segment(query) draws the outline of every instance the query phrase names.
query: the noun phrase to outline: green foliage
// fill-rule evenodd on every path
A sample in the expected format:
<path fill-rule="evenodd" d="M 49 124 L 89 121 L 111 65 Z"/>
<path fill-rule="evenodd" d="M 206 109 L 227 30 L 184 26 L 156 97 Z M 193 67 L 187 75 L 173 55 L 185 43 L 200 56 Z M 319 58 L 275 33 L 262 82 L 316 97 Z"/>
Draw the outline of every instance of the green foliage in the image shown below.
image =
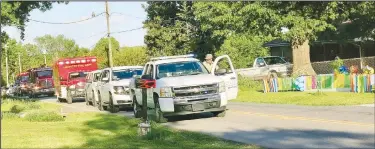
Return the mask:
<path fill-rule="evenodd" d="M 10 112 L 15 113 L 19 113 L 25 110 L 26 107 L 21 105 L 14 105 L 10 110 Z"/>
<path fill-rule="evenodd" d="M 108 39 L 106 38 L 101 38 L 96 44 L 94 48 L 90 53 L 92 56 L 96 56 L 98 60 L 98 65 L 100 69 L 107 67 L 109 67 L 108 54 Z M 111 41 L 112 55 L 114 60 L 115 55 L 117 55 L 119 51 L 120 46 L 118 41 L 113 37 L 111 37 Z M 115 65 L 116 65 L 115 61 L 114 64 Z"/>
<path fill-rule="evenodd" d="M 250 78 L 244 77 L 240 75 L 238 77 L 238 86 L 239 86 L 241 90 L 245 90 L 258 91 L 263 90 L 263 82 L 261 81 L 257 81 L 253 80 Z"/>
<path fill-rule="evenodd" d="M 220 50 L 216 51 L 215 55 L 229 55 L 235 68 L 245 68 L 254 61 L 256 57 L 265 56 L 269 54 L 269 49 L 262 46 L 264 42 L 269 41 L 271 38 L 255 36 L 252 36 L 248 34 L 243 34 L 239 35 L 237 34 L 232 36 L 231 36 L 225 40 L 223 45 L 221 46 Z"/>
<path fill-rule="evenodd" d="M 339 68 L 340 67 L 344 64 L 342 59 L 337 59 L 333 61 L 332 60 L 331 65 L 334 70 L 338 70 Z"/>
<path fill-rule="evenodd" d="M 116 55 L 114 55 L 114 62 L 115 66 L 135 66 L 137 65 L 142 66 L 148 61 L 148 57 L 147 52 L 145 47 L 140 46 L 136 47 L 122 47 Z"/>
<path fill-rule="evenodd" d="M 37 111 L 32 111 L 28 113 L 25 117 L 26 120 L 33 122 L 49 122 L 64 121 L 64 119 L 61 115 L 56 112 L 52 111 L 36 110 Z"/>

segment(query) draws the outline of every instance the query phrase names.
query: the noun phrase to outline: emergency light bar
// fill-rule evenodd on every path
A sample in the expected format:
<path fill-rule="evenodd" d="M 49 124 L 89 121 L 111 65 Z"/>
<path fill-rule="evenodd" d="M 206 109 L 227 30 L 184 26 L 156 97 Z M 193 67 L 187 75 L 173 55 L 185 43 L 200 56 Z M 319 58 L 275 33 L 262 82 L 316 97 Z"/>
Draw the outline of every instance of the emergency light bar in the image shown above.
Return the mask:
<path fill-rule="evenodd" d="M 58 62 L 58 65 L 61 65 L 68 64 L 66 65 L 71 64 L 80 64 L 92 62 L 96 62 L 96 58 L 91 58 L 89 59 L 74 60 L 65 60 Z"/>
<path fill-rule="evenodd" d="M 189 54 L 187 55 L 173 56 L 158 57 L 153 58 L 149 59 L 152 61 L 161 60 L 173 59 L 182 58 L 193 58 L 196 56 L 193 54 Z"/>

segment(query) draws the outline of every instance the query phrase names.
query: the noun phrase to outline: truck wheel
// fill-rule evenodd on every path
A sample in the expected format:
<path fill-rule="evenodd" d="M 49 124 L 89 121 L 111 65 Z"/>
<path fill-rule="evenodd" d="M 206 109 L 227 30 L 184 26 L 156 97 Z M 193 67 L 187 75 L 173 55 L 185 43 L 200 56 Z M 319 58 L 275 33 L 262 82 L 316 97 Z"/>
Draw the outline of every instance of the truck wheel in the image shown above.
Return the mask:
<path fill-rule="evenodd" d="M 212 112 L 215 117 L 225 117 L 226 113 L 226 110 L 222 111 L 214 112 Z"/>
<path fill-rule="evenodd" d="M 160 105 L 157 97 L 154 96 L 154 102 L 155 106 L 154 110 L 155 114 L 154 112 L 155 116 L 155 122 L 160 123 L 166 123 L 168 121 L 164 116 L 160 108 Z"/>
<path fill-rule="evenodd" d="M 90 104 L 88 100 L 88 97 L 86 93 L 85 96 L 85 102 L 88 107 Z"/>
<path fill-rule="evenodd" d="M 70 91 L 68 91 L 66 100 L 68 104 L 72 104 L 72 97 Z"/>
<path fill-rule="evenodd" d="M 96 107 L 97 103 L 96 99 L 95 101 L 95 95 L 93 91 L 92 93 L 92 99 L 91 100 L 92 106 Z"/>
<path fill-rule="evenodd" d="M 29 99 L 34 98 L 34 96 L 32 92 L 29 92 L 28 97 L 31 98 Z"/>
<path fill-rule="evenodd" d="M 133 96 L 133 109 L 134 117 L 136 118 L 140 118 L 142 117 L 141 113 L 142 115 L 141 111 L 141 108 L 139 104 L 137 103 L 136 96 Z"/>
<path fill-rule="evenodd" d="M 273 78 L 277 78 L 278 77 L 276 72 L 271 72 L 269 75 L 269 79 Z"/>
<path fill-rule="evenodd" d="M 114 105 L 112 96 L 110 93 L 109 98 L 109 110 L 111 113 L 115 113 L 119 112 L 119 106 Z"/>
<path fill-rule="evenodd" d="M 98 109 L 101 111 L 105 110 L 104 109 L 103 105 L 102 104 L 100 93 L 98 93 Z"/>

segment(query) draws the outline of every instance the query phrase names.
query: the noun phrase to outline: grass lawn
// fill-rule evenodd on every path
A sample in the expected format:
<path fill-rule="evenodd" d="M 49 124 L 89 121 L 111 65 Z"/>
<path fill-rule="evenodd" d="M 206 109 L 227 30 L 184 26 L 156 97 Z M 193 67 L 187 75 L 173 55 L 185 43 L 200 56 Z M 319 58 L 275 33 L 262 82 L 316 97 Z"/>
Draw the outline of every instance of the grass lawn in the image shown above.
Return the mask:
<path fill-rule="evenodd" d="M 264 93 L 256 91 L 252 89 L 244 89 L 242 88 L 239 92 L 237 99 L 232 101 L 243 102 L 261 103 L 284 104 L 304 105 L 315 106 L 323 106 L 346 105 L 351 105 L 370 104 L 374 103 L 375 98 L 373 93 L 361 93 L 339 92 L 325 92 L 321 93 L 307 92 L 286 92 L 268 93 Z"/>
<path fill-rule="evenodd" d="M 31 122 L 21 118 L 15 117 L 2 118 L 1 148 L 234 148 L 260 148 L 252 145 L 246 145 L 230 141 L 223 140 L 215 137 L 198 133 L 176 130 L 172 129 L 153 123 L 151 135 L 145 138 L 141 138 L 137 136 L 138 126 L 139 120 L 116 115 L 86 112 L 88 113 L 76 113 L 67 115 L 65 121 L 43 122 Z M 54 104 L 42 103 L 43 107 L 57 110 Z M 9 104 L 14 104 L 13 102 L 3 105 L 5 111 Z"/>

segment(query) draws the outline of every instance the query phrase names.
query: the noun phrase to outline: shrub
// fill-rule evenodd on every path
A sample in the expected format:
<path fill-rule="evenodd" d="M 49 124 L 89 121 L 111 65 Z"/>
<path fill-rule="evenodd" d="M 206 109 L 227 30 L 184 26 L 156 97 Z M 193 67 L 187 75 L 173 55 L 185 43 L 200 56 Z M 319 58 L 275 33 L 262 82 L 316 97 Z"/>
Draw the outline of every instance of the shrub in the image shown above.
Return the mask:
<path fill-rule="evenodd" d="M 42 111 L 38 110 L 36 111 L 32 111 L 25 116 L 25 119 L 32 122 L 49 122 L 60 121 L 64 121 L 64 118 L 59 114 L 53 111 Z"/>
<path fill-rule="evenodd" d="M 256 91 L 261 90 L 263 90 L 263 86 L 262 81 L 257 81 L 253 80 L 250 78 L 244 77 L 240 75 L 239 74 L 238 80 L 238 84 L 241 89 L 248 89 Z"/>
<path fill-rule="evenodd" d="M 26 106 L 24 105 L 15 105 L 11 107 L 10 112 L 13 113 L 17 114 L 25 110 L 26 108 Z"/>

